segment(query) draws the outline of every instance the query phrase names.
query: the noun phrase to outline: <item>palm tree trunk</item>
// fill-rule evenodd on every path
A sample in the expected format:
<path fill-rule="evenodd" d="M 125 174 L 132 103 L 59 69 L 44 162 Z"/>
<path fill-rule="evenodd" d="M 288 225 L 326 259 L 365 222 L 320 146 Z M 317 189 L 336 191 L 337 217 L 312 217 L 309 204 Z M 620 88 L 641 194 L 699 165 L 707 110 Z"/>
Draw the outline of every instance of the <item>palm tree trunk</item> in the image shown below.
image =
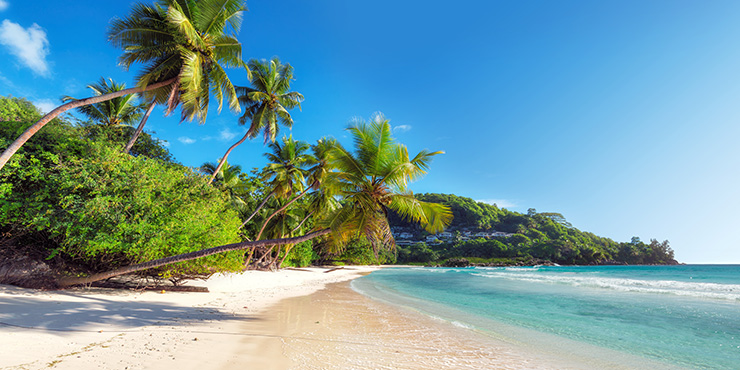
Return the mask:
<path fill-rule="evenodd" d="M 156 105 L 156 101 L 152 101 L 139 125 L 133 134 L 131 138 L 124 148 L 123 153 L 128 154 L 142 131 L 147 121 L 149 116 L 153 110 Z"/>
<path fill-rule="evenodd" d="M 223 166 L 227 159 L 227 158 L 231 151 L 241 144 L 249 137 L 250 133 L 249 129 L 245 134 L 243 138 L 231 146 L 227 151 L 220 161 L 217 167 L 213 173 L 210 180 L 209 179 L 208 184 L 211 184 L 214 180 L 216 176 Z"/>
<path fill-rule="evenodd" d="M 300 194 L 276 211 L 271 214 L 266 220 L 263 224 L 255 240 L 259 240 L 265 228 L 270 220 L 276 215 L 280 212 L 281 212 L 296 201 L 303 196 L 312 188 L 315 183 L 316 182 L 310 186 L 309 186 Z"/>
<path fill-rule="evenodd" d="M 278 246 L 276 253 L 274 255 L 269 262 L 268 267 L 271 271 L 273 268 L 274 265 L 276 268 L 277 264 L 276 263 L 280 256 L 281 251 L 283 250 L 282 246 Z"/>
<path fill-rule="evenodd" d="M 298 230 L 315 212 L 313 211 L 304 217 L 304 218 L 299 224 L 299 225 L 294 228 L 291 232 L 292 233 Z"/>
<path fill-rule="evenodd" d="M 254 252 L 256 248 L 250 248 L 250 250 L 244 263 L 245 268 L 249 268 L 248 267 L 252 259 Z"/>
<path fill-rule="evenodd" d="M 173 78 L 168 80 L 143 87 L 135 87 L 103 95 L 77 100 L 61 105 L 44 116 L 24 132 L 12 143 L 5 149 L 0 157 L 0 171 L 13 155 L 37 132 L 52 120 L 64 112 L 78 107 L 106 101 L 129 94 L 139 93 L 160 88 L 176 82 L 178 78 Z"/>
<path fill-rule="evenodd" d="M 274 190 L 267 195 L 259 205 L 255 211 L 245 220 L 237 230 L 238 230 L 245 226 L 258 212 L 265 204 L 274 194 Z"/>
<path fill-rule="evenodd" d="M 106 272 L 91 275 L 83 278 L 69 277 L 59 279 L 58 283 L 60 287 L 67 287 L 75 285 L 88 284 L 97 281 L 121 275 L 166 265 L 195 259 L 225 252 L 243 249 L 264 247 L 270 245 L 272 250 L 275 245 L 292 244 L 298 243 L 331 233 L 331 229 L 324 229 L 297 237 L 248 242 L 237 243 L 220 246 L 183 254 L 168 257 L 147 262 L 127 266 Z"/>
<path fill-rule="evenodd" d="M 276 267 L 278 268 L 276 269 L 280 269 L 282 265 L 287 257 L 289 253 L 292 249 L 293 248 L 289 246 L 291 245 L 286 245 L 286 249 L 285 253 L 283 257 L 279 262 Z"/>
<path fill-rule="evenodd" d="M 274 248 L 274 246 L 271 246 L 269 250 L 262 255 L 255 263 L 255 265 L 259 265 L 264 259 L 265 261 L 266 256 L 267 256 L 271 253 Z"/>

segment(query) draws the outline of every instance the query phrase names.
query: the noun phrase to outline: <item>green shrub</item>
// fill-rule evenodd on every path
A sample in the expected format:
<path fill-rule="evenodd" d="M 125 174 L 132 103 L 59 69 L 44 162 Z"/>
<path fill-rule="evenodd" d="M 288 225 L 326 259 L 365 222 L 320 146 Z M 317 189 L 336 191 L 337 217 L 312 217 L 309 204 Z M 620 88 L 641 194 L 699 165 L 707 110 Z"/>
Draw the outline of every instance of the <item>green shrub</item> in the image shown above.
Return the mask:
<path fill-rule="evenodd" d="M 103 271 L 122 266 L 239 241 L 236 231 L 240 221 L 223 193 L 208 185 L 204 179 L 189 168 L 164 161 L 122 154 L 118 146 L 105 141 L 98 142 L 87 140 L 82 129 L 57 121 L 46 126 L 13 158 L 0 174 L 0 226 L 46 233 L 59 243 L 49 254 L 89 272 Z M 147 273 L 165 277 L 207 274 L 218 271 L 242 269 L 243 253 L 237 251 L 164 267 Z M 20 124 L 3 124 L 0 140 L 6 140 L 25 128 Z"/>
<path fill-rule="evenodd" d="M 4 97 L 0 96 L 0 122 L 32 122 L 37 120 L 42 117 L 39 111 L 31 102 L 23 98 Z"/>
<path fill-rule="evenodd" d="M 395 250 L 380 249 L 377 258 L 369 241 L 364 237 L 360 237 L 348 243 L 348 244 L 342 254 L 336 258 L 336 260 L 355 265 L 386 264 L 390 264 L 395 263 L 396 259 Z"/>
<path fill-rule="evenodd" d="M 290 266 L 295 267 L 303 267 L 311 265 L 312 261 L 316 260 L 318 258 L 317 254 L 313 251 L 313 244 L 311 240 L 305 242 L 297 244 L 289 251 L 288 255 L 282 265 L 282 267 L 286 267 Z"/>

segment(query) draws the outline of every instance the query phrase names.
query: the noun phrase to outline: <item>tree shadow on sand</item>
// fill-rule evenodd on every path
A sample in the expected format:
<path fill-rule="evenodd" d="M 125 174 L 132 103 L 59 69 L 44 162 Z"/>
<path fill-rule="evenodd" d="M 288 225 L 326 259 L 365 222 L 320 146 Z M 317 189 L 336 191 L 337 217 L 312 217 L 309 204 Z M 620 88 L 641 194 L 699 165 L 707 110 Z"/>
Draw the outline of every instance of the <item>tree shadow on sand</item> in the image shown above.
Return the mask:
<path fill-rule="evenodd" d="M 94 332 L 98 331 L 117 332 L 133 331 L 146 326 L 157 326 L 172 327 L 201 322 L 224 321 L 246 321 L 259 320 L 254 316 L 235 314 L 218 308 L 206 306 L 200 307 L 193 307 L 164 302 L 153 302 L 147 299 L 137 300 L 118 300 L 114 297 L 121 294 L 110 292 L 111 300 L 100 294 L 93 296 L 63 292 L 52 293 L 60 299 L 54 300 L 49 298 L 48 294 L 25 291 L 21 292 L 10 289 L 0 289 L 0 293 L 11 293 L 0 296 L 0 327 L 34 329 L 55 332 L 62 336 L 66 332 Z"/>

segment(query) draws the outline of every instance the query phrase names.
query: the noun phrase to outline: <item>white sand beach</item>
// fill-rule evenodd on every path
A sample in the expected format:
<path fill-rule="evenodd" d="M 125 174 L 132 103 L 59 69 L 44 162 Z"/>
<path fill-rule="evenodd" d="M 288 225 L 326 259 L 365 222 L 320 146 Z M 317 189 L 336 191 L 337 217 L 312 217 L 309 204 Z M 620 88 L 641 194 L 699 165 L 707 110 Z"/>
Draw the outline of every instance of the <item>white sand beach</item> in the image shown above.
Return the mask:
<path fill-rule="evenodd" d="M 373 267 L 348 267 L 327 273 L 325 268 L 311 268 L 274 272 L 250 271 L 240 274 L 216 275 L 205 281 L 195 281 L 188 284 L 208 287 L 210 293 L 137 291 L 94 288 L 79 288 L 61 291 L 39 291 L 0 285 L 0 369 L 199 369 L 221 369 L 252 364 L 254 368 L 286 368 L 280 346 L 254 341 L 242 343 L 244 322 L 261 320 L 258 314 L 283 299 L 311 294 L 332 283 L 348 280 L 377 269 Z"/>

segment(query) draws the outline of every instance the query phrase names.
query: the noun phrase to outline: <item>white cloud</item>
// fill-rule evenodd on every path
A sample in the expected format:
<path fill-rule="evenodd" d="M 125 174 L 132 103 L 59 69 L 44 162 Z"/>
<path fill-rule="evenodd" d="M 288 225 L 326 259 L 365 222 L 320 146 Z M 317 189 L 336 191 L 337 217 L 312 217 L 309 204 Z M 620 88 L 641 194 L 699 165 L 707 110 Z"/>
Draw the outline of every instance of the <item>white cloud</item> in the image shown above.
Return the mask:
<path fill-rule="evenodd" d="M 0 0 L 0 11 L 4 11 L 5 10 L 9 7 L 9 3 L 8 2 L 4 0 Z"/>
<path fill-rule="evenodd" d="M 411 130 L 412 126 L 408 125 L 401 125 L 393 127 L 393 132 L 397 132 L 402 133 L 407 132 Z"/>
<path fill-rule="evenodd" d="M 169 142 L 165 140 L 159 139 L 159 144 L 160 144 L 165 147 L 168 148 L 170 147 L 170 143 Z"/>
<path fill-rule="evenodd" d="M 0 44 L 5 45 L 11 54 L 15 55 L 20 61 L 34 71 L 38 75 L 49 76 L 49 69 L 46 57 L 49 52 L 48 46 L 49 46 L 45 31 L 38 25 L 34 23 L 30 28 L 25 29 L 21 26 L 6 19 L 0 26 Z"/>
<path fill-rule="evenodd" d="M 177 140 L 186 145 L 192 144 L 196 142 L 196 140 L 188 137 L 182 136 L 183 137 L 179 137 Z"/>
<path fill-rule="evenodd" d="M 236 137 L 237 133 L 233 132 L 228 128 L 225 128 L 219 132 L 219 140 L 224 141 L 230 141 Z"/>
<path fill-rule="evenodd" d="M 510 201 L 503 199 L 480 199 L 475 201 L 480 202 L 492 205 L 495 204 L 500 208 L 513 208 L 518 206 L 514 203 Z"/>
<path fill-rule="evenodd" d="M 41 112 L 45 114 L 48 113 L 60 105 L 49 99 L 42 99 L 40 100 L 31 101 Z"/>

